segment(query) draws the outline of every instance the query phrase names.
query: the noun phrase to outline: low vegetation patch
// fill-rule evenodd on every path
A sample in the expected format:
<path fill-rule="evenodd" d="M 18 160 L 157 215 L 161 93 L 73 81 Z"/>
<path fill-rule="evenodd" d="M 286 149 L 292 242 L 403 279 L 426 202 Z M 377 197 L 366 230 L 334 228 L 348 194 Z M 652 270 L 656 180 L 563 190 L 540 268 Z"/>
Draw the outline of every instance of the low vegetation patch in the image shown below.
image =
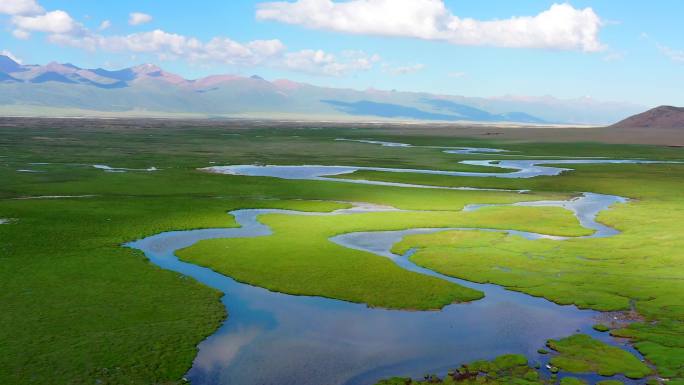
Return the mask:
<path fill-rule="evenodd" d="M 574 377 L 563 377 L 560 382 L 560 385 L 585 385 L 588 383 L 587 382 L 581 379 Z"/>
<path fill-rule="evenodd" d="M 611 329 L 607 326 L 603 324 L 595 324 L 597 325 L 593 325 L 593 329 L 600 332 L 606 332 L 610 330 Z"/>
<path fill-rule="evenodd" d="M 585 334 L 577 334 L 560 340 L 548 340 L 547 345 L 559 354 L 551 357 L 550 364 L 563 370 L 574 373 L 597 373 L 604 376 L 612 376 L 618 374 L 623 374 L 630 378 L 639 379 L 645 377 L 651 373 L 651 369 L 630 353 L 596 340 Z"/>
<path fill-rule="evenodd" d="M 472 385 L 485 383 L 495 385 L 515 384 L 526 385 L 545 384 L 549 383 L 541 378 L 536 370 L 528 366 L 527 359 L 521 355 L 503 355 L 491 361 L 477 361 L 463 365 L 457 369 L 449 372 L 448 375 L 441 378 L 435 375 L 426 375 L 423 380 L 416 380 L 409 378 L 396 377 L 380 381 L 375 385 L 413 385 L 436 384 L 457 384 Z"/>

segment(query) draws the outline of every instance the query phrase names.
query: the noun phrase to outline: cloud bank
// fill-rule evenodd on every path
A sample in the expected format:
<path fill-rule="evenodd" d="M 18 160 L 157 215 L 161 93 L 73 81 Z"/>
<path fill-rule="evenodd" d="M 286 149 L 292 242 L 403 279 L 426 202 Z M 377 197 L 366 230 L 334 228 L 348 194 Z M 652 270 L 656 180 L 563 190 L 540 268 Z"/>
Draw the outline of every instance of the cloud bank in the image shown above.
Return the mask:
<path fill-rule="evenodd" d="M 279 1 L 258 4 L 256 14 L 257 20 L 267 20 L 304 26 L 308 28 L 328 30 L 345 33 L 370 35 L 404 37 L 442 41 L 457 45 L 461 45 L 570 50 L 594 52 L 604 49 L 598 35 L 603 23 L 600 18 L 591 8 L 577 9 L 566 3 L 553 5 L 547 10 L 533 16 L 517 16 L 506 19 L 485 21 L 468 18 L 460 18 L 447 9 L 443 0 L 352 0 L 343 2 L 328 0 L 298 0 L 294 2 Z"/>
<path fill-rule="evenodd" d="M 335 55 L 319 50 L 304 50 L 296 52 L 284 54 L 283 66 L 288 69 L 316 74 L 322 74 L 330 76 L 342 76 L 352 72 L 363 71 L 372 69 L 375 63 L 381 60 L 378 55 L 369 55 L 361 51 L 346 51 L 342 53 L 340 59 Z"/>
<path fill-rule="evenodd" d="M 113 25 L 110 20 L 103 20 L 96 31 L 90 30 L 75 20 L 66 12 L 62 10 L 47 11 L 34 0 L 0 0 L 0 14 L 11 15 L 10 22 L 14 29 L 12 33 L 17 39 L 28 39 L 36 32 L 46 34 L 49 42 L 60 45 L 74 47 L 86 50 L 138 54 L 152 54 L 163 60 L 181 59 L 192 62 L 213 63 L 246 66 L 262 65 L 324 76 L 342 76 L 353 72 L 370 70 L 381 60 L 379 56 L 357 51 L 345 51 L 338 55 L 319 50 L 308 49 L 297 51 L 288 51 L 284 43 L 277 39 L 238 42 L 227 37 L 217 36 L 205 41 L 189 36 L 168 32 L 160 29 L 123 35 L 106 35 L 102 33 Z M 138 12 L 129 13 L 129 24 L 136 26 L 152 21 L 152 16 Z"/>
<path fill-rule="evenodd" d="M 33 15 L 43 13 L 44 9 L 34 0 L 2 0 L 0 3 L 0 14 L 15 15 Z"/>

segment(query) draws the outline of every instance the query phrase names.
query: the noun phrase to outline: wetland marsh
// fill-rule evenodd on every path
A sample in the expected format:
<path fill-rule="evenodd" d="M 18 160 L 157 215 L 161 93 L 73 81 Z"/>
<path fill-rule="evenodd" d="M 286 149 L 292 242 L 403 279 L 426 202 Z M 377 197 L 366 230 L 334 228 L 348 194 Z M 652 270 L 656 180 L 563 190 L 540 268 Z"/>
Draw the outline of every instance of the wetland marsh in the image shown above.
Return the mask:
<path fill-rule="evenodd" d="M 130 129 L 100 125 L 72 127 L 60 121 L 37 138 L 31 126 L 2 130 L 0 217 L 12 219 L 0 227 L 3 299 L 0 378 L 9 383 L 179 383 L 186 377 L 194 384 L 370 384 L 394 376 L 397 384 L 435 374 L 429 381 L 468 383 L 484 373 L 536 383 L 613 380 L 632 383 L 657 382 L 681 383 L 684 376 L 684 278 L 681 230 L 684 203 L 680 195 L 684 173 L 681 148 L 585 144 L 567 145 L 476 141 L 442 137 L 379 135 L 371 130 L 305 129 L 148 128 Z M 582 364 L 598 354 L 607 357 L 602 366 Z M 96 151 L 90 145 L 106 137 L 110 147 Z M 608 333 L 593 328 L 604 322 Z M 450 371 L 470 362 L 470 369 Z M 16 172 L 30 167 L 39 173 Z M 634 359 L 627 369 L 618 365 Z"/>

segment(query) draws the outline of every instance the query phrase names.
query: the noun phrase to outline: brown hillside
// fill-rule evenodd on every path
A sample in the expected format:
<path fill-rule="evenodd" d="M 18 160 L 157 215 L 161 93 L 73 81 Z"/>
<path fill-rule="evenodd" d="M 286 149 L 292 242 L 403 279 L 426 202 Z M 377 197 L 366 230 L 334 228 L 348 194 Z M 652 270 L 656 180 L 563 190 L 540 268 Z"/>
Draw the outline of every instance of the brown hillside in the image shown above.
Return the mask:
<path fill-rule="evenodd" d="M 623 128 L 679 128 L 684 129 L 684 107 L 660 106 L 639 114 L 627 118 L 613 125 L 612 127 Z"/>

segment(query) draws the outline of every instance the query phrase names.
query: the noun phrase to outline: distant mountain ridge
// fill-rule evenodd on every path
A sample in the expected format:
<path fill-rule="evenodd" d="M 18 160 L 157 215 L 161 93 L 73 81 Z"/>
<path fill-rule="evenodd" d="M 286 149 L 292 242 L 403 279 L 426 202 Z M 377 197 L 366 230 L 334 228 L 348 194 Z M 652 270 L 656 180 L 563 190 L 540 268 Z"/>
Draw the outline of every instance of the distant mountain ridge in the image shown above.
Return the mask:
<path fill-rule="evenodd" d="M 626 128 L 680 128 L 684 131 L 684 107 L 664 106 L 660 106 L 627 118 L 613 125 L 613 127 Z"/>
<path fill-rule="evenodd" d="M 321 119 L 371 119 L 506 122 L 526 124 L 561 123 L 590 124 L 612 122 L 644 108 L 628 104 L 599 102 L 587 99 L 561 100 L 549 97 L 539 98 L 506 97 L 502 98 L 480 98 L 412 92 L 343 89 L 317 86 L 284 79 L 269 81 L 258 76 L 216 75 L 190 80 L 166 71 L 151 63 L 118 70 L 80 68 L 73 64 L 52 62 L 45 65 L 22 65 L 8 57 L 0 55 L 0 111 L 11 115 L 13 110 L 33 112 L 43 110 L 59 113 L 68 111 L 110 113 L 123 115 L 144 112 L 163 114 L 191 114 L 212 117 L 227 117 Z"/>

